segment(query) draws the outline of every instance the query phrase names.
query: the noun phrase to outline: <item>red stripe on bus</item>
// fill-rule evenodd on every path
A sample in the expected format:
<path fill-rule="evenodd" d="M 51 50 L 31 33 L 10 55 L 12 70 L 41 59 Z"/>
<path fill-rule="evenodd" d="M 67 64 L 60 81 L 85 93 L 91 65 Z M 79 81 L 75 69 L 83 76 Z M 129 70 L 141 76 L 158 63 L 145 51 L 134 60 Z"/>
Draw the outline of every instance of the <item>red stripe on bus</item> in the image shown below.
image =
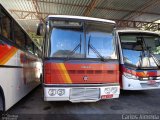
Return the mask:
<path fill-rule="evenodd" d="M 14 56 L 17 51 L 17 48 L 7 45 L 0 45 L 0 52 L 1 50 L 0 55 L 0 65 L 4 65 L 5 64 Z"/>

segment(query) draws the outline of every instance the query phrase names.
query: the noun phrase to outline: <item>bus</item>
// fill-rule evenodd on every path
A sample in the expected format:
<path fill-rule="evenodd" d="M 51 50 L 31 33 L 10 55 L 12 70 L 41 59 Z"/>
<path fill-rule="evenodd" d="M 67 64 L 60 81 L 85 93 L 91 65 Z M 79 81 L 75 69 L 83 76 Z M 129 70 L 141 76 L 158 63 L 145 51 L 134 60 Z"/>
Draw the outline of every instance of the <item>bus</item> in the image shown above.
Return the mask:
<path fill-rule="evenodd" d="M 118 39 L 119 43 L 120 65 L 121 64 L 120 72 L 121 76 L 120 81 L 121 88 L 124 90 L 143 90 L 156 89 L 160 89 L 160 37 L 158 33 L 153 32 L 149 31 L 137 30 L 132 30 L 127 29 L 123 30 L 117 30 L 116 33 L 116 38 Z"/>
<path fill-rule="evenodd" d="M 44 42 L 42 47 L 43 71 L 43 78 L 42 82 L 43 86 L 44 101 L 60 101 L 81 102 L 95 102 L 104 99 L 118 98 L 120 93 L 119 78 L 119 63 L 118 54 L 117 43 L 114 37 L 114 31 L 115 22 L 108 20 L 89 17 L 76 16 L 60 15 L 49 15 L 46 21 L 46 27 L 37 27 L 42 29 L 36 31 L 41 34 L 44 29 Z"/>
<path fill-rule="evenodd" d="M 40 84 L 40 77 L 42 66 L 42 61 L 39 57 L 40 54 L 41 56 L 41 49 L 37 46 L 35 44 L 31 39 L 29 36 L 21 26 L 14 19 L 5 8 L 1 5 L 0 6 L 0 110 L 2 111 L 6 111 L 26 95 L 34 88 Z"/>

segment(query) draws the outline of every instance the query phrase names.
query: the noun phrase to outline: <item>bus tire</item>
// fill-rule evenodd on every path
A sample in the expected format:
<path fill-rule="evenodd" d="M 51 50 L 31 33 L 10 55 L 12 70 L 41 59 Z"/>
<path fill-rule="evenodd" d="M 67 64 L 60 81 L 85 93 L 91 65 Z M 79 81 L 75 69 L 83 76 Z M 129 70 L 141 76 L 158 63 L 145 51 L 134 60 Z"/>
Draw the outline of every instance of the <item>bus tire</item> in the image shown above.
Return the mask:
<path fill-rule="evenodd" d="M 4 98 L 2 93 L 0 93 L 0 111 L 3 112 L 4 112 L 5 108 L 4 110 Z"/>

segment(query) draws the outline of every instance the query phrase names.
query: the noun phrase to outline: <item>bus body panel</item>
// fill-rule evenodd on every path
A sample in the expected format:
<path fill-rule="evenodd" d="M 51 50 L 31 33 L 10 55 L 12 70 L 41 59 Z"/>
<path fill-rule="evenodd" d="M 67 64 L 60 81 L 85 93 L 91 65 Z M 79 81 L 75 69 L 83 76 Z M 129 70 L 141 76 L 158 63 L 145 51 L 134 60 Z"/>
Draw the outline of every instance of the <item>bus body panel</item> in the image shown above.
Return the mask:
<path fill-rule="evenodd" d="M 35 57 L 24 52 L 12 46 L 8 45 L 0 45 L 0 49 L 2 52 L 3 50 L 5 54 L 4 55 L 1 51 L 0 58 L 0 75 L 1 77 L 0 82 L 0 86 L 1 86 L 4 93 L 5 103 L 5 110 L 7 110 L 16 103 L 34 88 L 38 85 L 40 84 L 40 67 L 37 67 L 38 64 L 41 64 L 40 60 L 39 60 Z M 28 55 L 28 57 L 26 57 L 26 59 L 25 64 L 22 55 L 22 54 L 26 56 Z M 33 61 L 28 61 L 31 59 L 36 59 Z M 23 60 L 23 64 L 22 62 Z"/>
<path fill-rule="evenodd" d="M 66 63 L 56 62 L 48 61 L 50 62 L 45 61 L 44 66 L 44 88 L 43 86 L 44 92 L 44 101 L 62 101 L 81 102 L 95 102 L 101 99 L 105 99 L 118 98 L 120 93 L 119 80 L 119 66 L 118 62 L 112 63 L 91 63 L 77 62 L 73 60 L 72 62 Z M 57 93 L 58 94 L 53 95 L 51 95 L 55 93 L 50 93 L 50 91 L 53 91 Z M 59 95 L 60 93 L 64 93 L 63 95 Z"/>
<path fill-rule="evenodd" d="M 45 78 L 44 80 L 45 84 L 81 84 L 98 83 L 118 83 L 119 67 L 118 63 L 97 63 L 63 63 L 49 62 L 45 62 L 44 65 L 44 72 Z M 55 74 L 52 74 L 53 73 Z"/>

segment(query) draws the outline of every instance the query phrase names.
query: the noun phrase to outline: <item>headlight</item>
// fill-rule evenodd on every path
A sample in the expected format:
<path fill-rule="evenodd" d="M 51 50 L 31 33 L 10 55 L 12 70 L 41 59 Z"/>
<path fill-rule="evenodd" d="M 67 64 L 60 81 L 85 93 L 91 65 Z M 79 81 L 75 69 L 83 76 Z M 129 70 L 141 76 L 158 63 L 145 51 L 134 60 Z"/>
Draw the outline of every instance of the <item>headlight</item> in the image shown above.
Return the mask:
<path fill-rule="evenodd" d="M 56 95 L 56 89 L 49 89 L 48 93 L 51 97 L 52 96 Z"/>
<path fill-rule="evenodd" d="M 130 79 L 138 79 L 140 78 L 136 76 L 129 73 L 124 72 L 123 74 L 125 74 L 123 75 Z"/>
<path fill-rule="evenodd" d="M 51 96 L 60 95 L 58 96 L 63 96 L 65 93 L 65 89 L 49 89 L 48 94 Z"/>
<path fill-rule="evenodd" d="M 58 95 L 61 96 L 65 94 L 65 90 L 63 89 L 58 89 L 57 92 Z"/>
<path fill-rule="evenodd" d="M 142 77 L 144 78 L 140 78 L 145 81 L 145 80 L 149 80 L 149 78 L 147 77 Z"/>
<path fill-rule="evenodd" d="M 110 94 L 111 90 L 110 88 L 105 88 L 104 91 L 106 94 Z"/>
<path fill-rule="evenodd" d="M 159 80 L 160 78 L 160 77 L 155 78 Z"/>
<path fill-rule="evenodd" d="M 117 93 L 118 89 L 117 87 L 113 87 L 112 86 L 111 91 L 113 94 Z"/>

